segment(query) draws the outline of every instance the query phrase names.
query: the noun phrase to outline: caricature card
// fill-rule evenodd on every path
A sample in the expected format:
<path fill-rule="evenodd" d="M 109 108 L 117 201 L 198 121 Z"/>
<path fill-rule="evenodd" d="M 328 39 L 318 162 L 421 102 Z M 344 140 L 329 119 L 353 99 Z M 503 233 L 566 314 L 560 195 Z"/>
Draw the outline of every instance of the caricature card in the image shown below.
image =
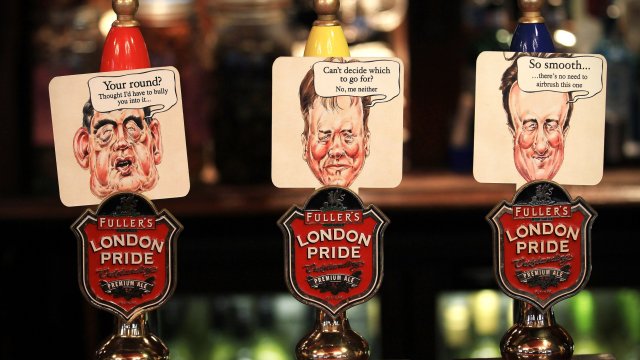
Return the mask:
<path fill-rule="evenodd" d="M 593 54 L 482 52 L 477 59 L 476 70 L 474 157 L 473 172 L 476 180 L 483 183 L 514 183 L 518 185 L 537 180 L 549 180 L 568 185 L 594 185 L 600 182 L 603 172 L 607 65 L 604 56 Z"/>
<path fill-rule="evenodd" d="M 78 206 L 98 204 L 109 195 L 120 191 L 140 193 L 150 199 L 181 197 L 186 195 L 190 188 L 179 72 L 173 67 L 155 68 L 83 74 L 52 78 L 49 87 L 60 197 L 65 206 Z"/>
<path fill-rule="evenodd" d="M 317 188 L 327 185 L 337 185 L 353 189 L 364 188 L 394 188 L 401 182 L 402 172 L 403 118 L 404 93 L 403 88 L 403 65 L 398 58 L 355 58 L 281 57 L 273 63 L 272 118 L 272 180 L 275 186 L 282 188 Z"/>

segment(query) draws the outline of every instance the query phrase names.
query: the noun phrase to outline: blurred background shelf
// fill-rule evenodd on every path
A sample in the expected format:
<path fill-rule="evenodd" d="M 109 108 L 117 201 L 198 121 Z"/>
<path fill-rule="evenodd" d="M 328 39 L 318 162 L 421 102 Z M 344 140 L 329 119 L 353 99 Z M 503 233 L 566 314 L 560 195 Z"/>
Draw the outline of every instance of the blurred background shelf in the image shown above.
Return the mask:
<path fill-rule="evenodd" d="M 511 201 L 516 191 L 515 185 L 478 183 L 471 175 L 448 172 L 435 172 L 419 174 L 405 174 L 399 187 L 386 189 L 360 189 L 359 193 L 365 205 L 374 204 L 385 211 L 408 210 L 462 210 L 476 208 L 490 209 L 502 200 Z M 157 208 L 166 208 L 178 217 L 204 217 L 220 215 L 271 215 L 284 213 L 291 205 L 303 206 L 313 189 L 279 189 L 270 184 L 244 186 L 222 185 L 196 187 L 184 198 L 154 200 Z M 594 207 L 628 206 L 633 207 L 640 205 L 640 169 L 634 168 L 607 169 L 601 182 L 594 186 L 565 186 L 572 197 L 581 197 Z M 7 220 L 12 219 L 68 219 L 77 217 L 83 211 L 82 207 L 68 208 L 63 205 L 58 198 L 49 196 L 4 198 L 0 205 L 0 218 Z"/>

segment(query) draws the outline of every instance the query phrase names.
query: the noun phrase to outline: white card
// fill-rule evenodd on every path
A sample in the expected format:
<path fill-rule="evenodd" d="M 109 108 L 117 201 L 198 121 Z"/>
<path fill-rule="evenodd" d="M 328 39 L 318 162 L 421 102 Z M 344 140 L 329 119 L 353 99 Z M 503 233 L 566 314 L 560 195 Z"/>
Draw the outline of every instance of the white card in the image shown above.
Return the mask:
<path fill-rule="evenodd" d="M 65 206 L 77 206 L 97 204 L 112 193 L 123 191 L 140 193 L 151 199 L 159 199 L 185 196 L 190 188 L 179 72 L 173 67 L 143 69 L 63 76 L 52 79 L 49 87 L 60 197 Z"/>
<path fill-rule="evenodd" d="M 474 157 L 473 172 L 476 180 L 483 183 L 514 183 L 518 186 L 533 180 L 552 180 L 560 184 L 571 185 L 594 185 L 600 182 L 603 172 L 606 93 L 606 61 L 603 56 L 592 54 L 570 54 L 494 52 L 483 52 L 478 56 L 476 70 Z"/>
<path fill-rule="evenodd" d="M 349 187 L 353 190 L 360 188 L 387 188 L 396 187 L 402 179 L 403 116 L 404 97 L 403 86 L 403 66 L 398 58 L 357 58 L 281 57 L 274 62 L 273 69 L 272 116 L 272 180 L 275 186 L 282 188 L 316 188 L 326 185 L 336 185 Z"/>

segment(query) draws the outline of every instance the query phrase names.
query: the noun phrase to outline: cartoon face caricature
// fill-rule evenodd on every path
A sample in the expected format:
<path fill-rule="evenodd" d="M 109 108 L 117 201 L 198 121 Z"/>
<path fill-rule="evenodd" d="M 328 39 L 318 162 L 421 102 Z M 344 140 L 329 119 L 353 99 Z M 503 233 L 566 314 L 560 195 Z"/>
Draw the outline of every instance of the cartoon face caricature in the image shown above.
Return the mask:
<path fill-rule="evenodd" d="M 83 124 L 76 132 L 73 142 L 75 158 L 81 167 L 90 171 L 90 191 L 100 199 L 119 191 L 142 192 L 153 189 L 156 185 L 159 178 L 157 166 L 162 161 L 162 142 L 159 121 L 149 115 L 149 108 L 127 109 L 118 109 L 107 112 L 99 112 L 94 109 L 90 100 L 85 105 L 83 111 Z"/>
<path fill-rule="evenodd" d="M 360 173 L 370 150 L 369 144 L 370 134 L 368 123 L 371 100 L 370 96 L 346 96 L 320 97 L 315 91 L 314 85 L 313 70 L 309 70 L 301 83 L 299 92 L 301 109 L 305 124 L 301 139 L 303 150 L 303 158 L 318 181 L 324 185 L 336 185 L 348 187 L 352 184 Z M 330 58 L 329 61 L 342 62 L 340 58 Z"/>
<path fill-rule="evenodd" d="M 518 69 L 516 60 L 521 56 L 538 56 L 542 57 L 564 55 L 540 53 L 536 55 L 525 53 L 517 53 L 514 57 L 512 65 L 503 73 L 500 89 L 503 95 L 503 106 L 508 118 L 508 126 L 513 138 L 513 144 L 514 164 L 519 174 L 528 182 L 536 180 L 552 180 L 560 169 L 564 159 L 564 150 L 569 127 L 569 123 L 573 108 L 572 93 L 549 91 L 526 92 L 519 85 L 517 78 Z"/>

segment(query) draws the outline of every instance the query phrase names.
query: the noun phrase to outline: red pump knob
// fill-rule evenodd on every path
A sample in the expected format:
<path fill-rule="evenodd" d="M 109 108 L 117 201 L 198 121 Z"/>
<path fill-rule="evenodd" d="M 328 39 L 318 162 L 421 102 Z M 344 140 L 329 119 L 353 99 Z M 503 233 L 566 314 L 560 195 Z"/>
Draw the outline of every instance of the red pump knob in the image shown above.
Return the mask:
<path fill-rule="evenodd" d="M 104 44 L 101 62 L 100 72 L 146 68 L 150 67 L 150 62 L 147 47 L 139 27 L 139 22 L 135 20 L 134 16 L 138 8 L 138 0 L 112 0 L 112 7 L 117 15 L 117 19 L 112 25 Z"/>

